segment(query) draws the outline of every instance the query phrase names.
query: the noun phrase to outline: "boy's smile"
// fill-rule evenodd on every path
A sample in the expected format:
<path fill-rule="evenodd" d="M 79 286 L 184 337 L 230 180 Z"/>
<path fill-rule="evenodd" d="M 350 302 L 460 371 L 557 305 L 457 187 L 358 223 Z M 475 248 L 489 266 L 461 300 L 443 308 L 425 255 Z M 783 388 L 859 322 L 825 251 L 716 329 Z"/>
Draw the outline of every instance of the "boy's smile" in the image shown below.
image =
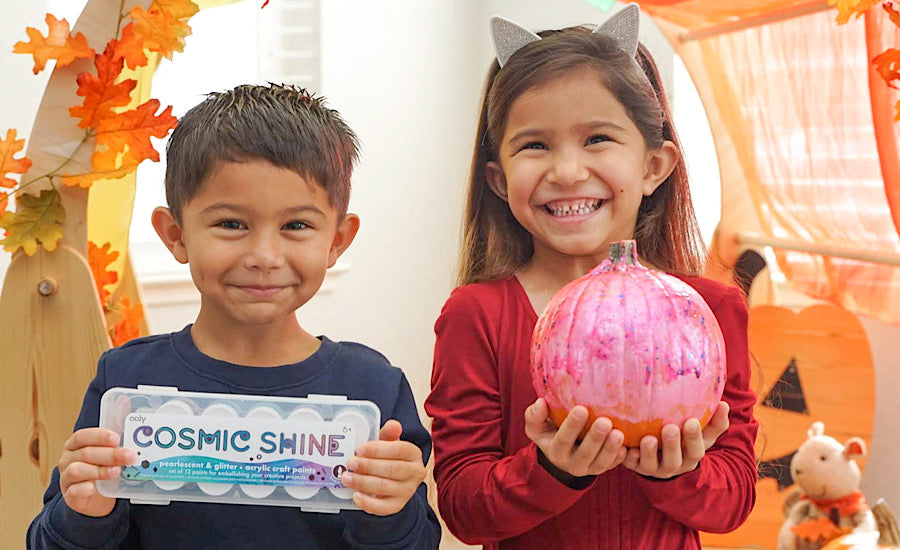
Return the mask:
<path fill-rule="evenodd" d="M 192 331 L 196 339 L 198 332 L 215 332 L 219 341 L 244 337 L 264 329 L 266 334 L 277 334 L 283 337 L 301 331 L 294 312 L 317 292 L 328 269 L 353 239 L 359 219 L 351 213 L 340 219 L 322 186 L 289 169 L 277 167 L 267 161 L 254 159 L 241 162 L 218 161 L 196 195 L 183 205 L 181 223 L 177 225 L 167 209 L 159 208 L 154 214 L 154 226 L 177 260 L 189 264 L 192 278 L 201 295 L 201 309 Z"/>

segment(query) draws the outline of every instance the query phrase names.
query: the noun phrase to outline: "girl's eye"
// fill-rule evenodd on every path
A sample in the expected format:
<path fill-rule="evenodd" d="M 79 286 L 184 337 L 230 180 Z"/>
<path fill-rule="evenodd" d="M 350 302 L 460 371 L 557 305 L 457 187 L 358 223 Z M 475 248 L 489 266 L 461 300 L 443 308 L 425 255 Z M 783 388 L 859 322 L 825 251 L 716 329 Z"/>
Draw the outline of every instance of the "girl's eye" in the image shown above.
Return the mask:
<path fill-rule="evenodd" d="M 522 150 L 529 149 L 541 150 L 545 150 L 548 148 L 544 143 L 537 141 L 527 143 L 522 146 Z"/>
<path fill-rule="evenodd" d="M 588 144 L 596 144 L 611 141 L 611 139 L 609 136 L 601 134 L 591 136 L 588 140 Z"/>
<path fill-rule="evenodd" d="M 245 227 L 243 223 L 237 220 L 224 220 L 215 224 L 219 227 L 226 229 L 233 230 L 244 229 Z"/>
<path fill-rule="evenodd" d="M 284 225 L 283 228 L 287 230 L 301 230 L 305 229 L 309 227 L 306 222 L 298 221 L 293 221 Z"/>

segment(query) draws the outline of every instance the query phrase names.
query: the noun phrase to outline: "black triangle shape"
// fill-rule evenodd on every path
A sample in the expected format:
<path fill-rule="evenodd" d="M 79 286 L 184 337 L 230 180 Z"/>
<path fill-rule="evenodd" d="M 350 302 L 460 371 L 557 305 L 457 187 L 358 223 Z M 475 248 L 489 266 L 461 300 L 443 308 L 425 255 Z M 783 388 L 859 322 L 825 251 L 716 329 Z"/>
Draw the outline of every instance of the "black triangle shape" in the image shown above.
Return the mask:
<path fill-rule="evenodd" d="M 790 470 L 790 463 L 796 451 L 788 455 L 771 460 L 763 461 L 758 464 L 758 479 L 772 478 L 776 480 L 778 484 L 778 490 L 781 491 L 792 485 L 793 481 Z"/>
<path fill-rule="evenodd" d="M 762 402 L 763 406 L 800 413 L 809 414 L 796 363 L 796 359 L 792 357 L 790 362 L 772 388 Z"/>

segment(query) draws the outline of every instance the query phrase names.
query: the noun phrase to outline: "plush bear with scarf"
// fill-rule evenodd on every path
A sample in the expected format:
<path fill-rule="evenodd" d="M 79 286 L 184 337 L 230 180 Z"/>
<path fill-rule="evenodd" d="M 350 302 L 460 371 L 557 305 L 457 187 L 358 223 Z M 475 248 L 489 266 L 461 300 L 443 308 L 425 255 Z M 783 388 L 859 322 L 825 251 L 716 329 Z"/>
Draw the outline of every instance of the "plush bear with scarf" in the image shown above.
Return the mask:
<path fill-rule="evenodd" d="M 824 423 L 814 422 L 806 440 L 798 449 L 791 462 L 791 474 L 799 490 L 785 500 L 786 519 L 779 533 L 778 550 L 819 550 L 831 540 L 848 533 L 865 533 L 878 531 L 874 516 L 859 488 L 861 473 L 855 459 L 866 455 L 866 447 L 862 438 L 852 437 L 843 446 L 833 437 L 824 435 Z"/>

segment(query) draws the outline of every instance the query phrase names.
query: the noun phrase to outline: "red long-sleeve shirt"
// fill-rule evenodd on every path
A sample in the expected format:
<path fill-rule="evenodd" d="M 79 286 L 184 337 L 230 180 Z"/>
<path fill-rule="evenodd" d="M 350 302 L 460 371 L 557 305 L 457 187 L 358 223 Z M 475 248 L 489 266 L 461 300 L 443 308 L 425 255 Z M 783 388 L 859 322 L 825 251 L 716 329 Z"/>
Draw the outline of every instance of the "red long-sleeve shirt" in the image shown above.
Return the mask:
<path fill-rule="evenodd" d="M 755 500 L 756 465 L 753 448 L 758 426 L 751 413 L 756 398 L 751 389 L 747 329 L 748 310 L 739 290 L 703 278 L 682 278 L 704 297 L 720 324 L 726 345 L 727 379 L 723 399 L 730 404 L 730 426 L 692 472 L 667 480 L 649 479 L 621 466 L 599 476 L 585 489 L 577 490 L 562 483 L 537 462 L 537 449 L 524 432 L 524 411 L 536 398 L 529 371 L 529 350 L 536 315 L 522 286 L 513 278 L 462 286 L 452 293 L 434 327 L 437 335 L 431 393 L 424 406 L 432 421 L 439 509 L 450 530 L 465 543 L 483 544 L 486 549 L 548 550 L 605 549 L 700 549 L 698 530 L 723 533 L 737 528 L 749 514 Z"/>

